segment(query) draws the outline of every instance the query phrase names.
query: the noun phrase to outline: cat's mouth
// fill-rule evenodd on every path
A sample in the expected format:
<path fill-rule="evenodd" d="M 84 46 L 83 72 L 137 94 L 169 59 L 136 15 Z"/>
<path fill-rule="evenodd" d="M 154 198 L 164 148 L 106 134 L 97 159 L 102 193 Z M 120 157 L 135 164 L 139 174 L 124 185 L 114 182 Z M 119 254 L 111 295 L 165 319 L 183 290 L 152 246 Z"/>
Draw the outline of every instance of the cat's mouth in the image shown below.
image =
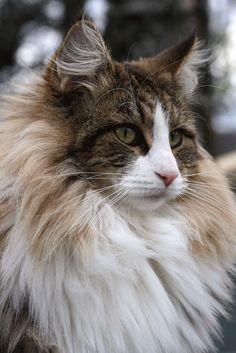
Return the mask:
<path fill-rule="evenodd" d="M 160 190 L 156 192 L 148 193 L 143 193 L 141 192 L 134 195 L 133 195 L 136 200 L 145 201 L 158 201 L 158 202 L 162 200 L 163 201 L 174 199 L 181 194 L 182 189 L 168 189 L 168 188 L 164 190 Z"/>
<path fill-rule="evenodd" d="M 159 192 L 158 194 L 147 194 L 139 195 L 138 198 L 141 199 L 151 199 L 153 200 L 162 198 L 166 196 L 166 192 L 165 191 L 161 191 L 163 192 Z"/>
<path fill-rule="evenodd" d="M 152 211 L 156 210 L 165 204 L 176 199 L 181 193 L 181 191 L 179 190 L 171 190 L 171 191 L 171 193 L 168 189 L 157 192 L 149 193 L 141 193 L 141 192 L 134 195 L 132 195 L 133 201 L 131 204 L 135 208 L 136 208 L 145 212 L 148 211 Z"/>

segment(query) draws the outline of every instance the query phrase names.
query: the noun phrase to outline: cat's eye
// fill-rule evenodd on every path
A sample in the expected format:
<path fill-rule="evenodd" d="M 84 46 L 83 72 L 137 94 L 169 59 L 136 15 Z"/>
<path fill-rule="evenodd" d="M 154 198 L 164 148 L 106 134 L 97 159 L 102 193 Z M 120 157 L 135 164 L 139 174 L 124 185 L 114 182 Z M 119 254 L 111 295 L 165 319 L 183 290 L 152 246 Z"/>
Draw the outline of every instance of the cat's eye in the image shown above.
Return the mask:
<path fill-rule="evenodd" d="M 176 130 L 171 131 L 169 135 L 169 140 L 171 148 L 175 148 L 181 145 L 182 144 L 183 136 L 182 131 L 180 129 L 176 129 Z"/>
<path fill-rule="evenodd" d="M 136 144 L 137 136 L 136 136 L 137 134 L 135 130 L 133 128 L 125 126 L 121 126 L 123 127 L 117 127 L 115 130 L 115 134 L 119 140 L 126 144 L 130 145 L 134 145 Z"/>

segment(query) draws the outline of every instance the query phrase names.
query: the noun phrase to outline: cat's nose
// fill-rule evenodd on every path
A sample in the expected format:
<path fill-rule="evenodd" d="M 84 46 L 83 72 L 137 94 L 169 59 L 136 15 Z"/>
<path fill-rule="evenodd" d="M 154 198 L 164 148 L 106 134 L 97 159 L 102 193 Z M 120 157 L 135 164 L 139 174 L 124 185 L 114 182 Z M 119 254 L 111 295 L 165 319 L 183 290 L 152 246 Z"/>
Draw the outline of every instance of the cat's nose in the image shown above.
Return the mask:
<path fill-rule="evenodd" d="M 178 172 L 174 172 L 176 171 L 172 172 L 158 173 L 156 171 L 156 174 L 164 183 L 167 188 L 177 177 L 178 176 Z"/>

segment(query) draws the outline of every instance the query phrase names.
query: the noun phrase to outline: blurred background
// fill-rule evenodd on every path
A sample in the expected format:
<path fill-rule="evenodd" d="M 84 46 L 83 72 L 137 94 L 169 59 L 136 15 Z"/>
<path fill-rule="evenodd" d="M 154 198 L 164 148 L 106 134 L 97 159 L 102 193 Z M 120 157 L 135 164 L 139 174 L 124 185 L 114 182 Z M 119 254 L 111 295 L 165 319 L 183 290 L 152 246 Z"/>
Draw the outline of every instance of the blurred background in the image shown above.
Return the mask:
<path fill-rule="evenodd" d="M 220 158 L 220 162 L 226 170 L 236 188 L 236 132 L 236 0 L 47 0 L 0 0 L 0 89 L 4 89 L 4 83 L 15 79 L 20 80 L 28 75 L 31 69 L 40 67 L 50 56 L 60 43 L 66 32 L 77 16 L 85 11 L 97 24 L 111 50 L 114 59 L 124 60 L 153 55 L 170 45 L 174 44 L 188 35 L 195 31 L 209 51 L 211 58 L 210 63 L 203 68 L 197 100 L 193 107 L 196 113 L 203 144 L 213 155 Z M 231 323 L 224 323 L 224 341 L 219 348 L 219 352 L 236 353 L 236 309 L 232 309 L 233 315 Z"/>

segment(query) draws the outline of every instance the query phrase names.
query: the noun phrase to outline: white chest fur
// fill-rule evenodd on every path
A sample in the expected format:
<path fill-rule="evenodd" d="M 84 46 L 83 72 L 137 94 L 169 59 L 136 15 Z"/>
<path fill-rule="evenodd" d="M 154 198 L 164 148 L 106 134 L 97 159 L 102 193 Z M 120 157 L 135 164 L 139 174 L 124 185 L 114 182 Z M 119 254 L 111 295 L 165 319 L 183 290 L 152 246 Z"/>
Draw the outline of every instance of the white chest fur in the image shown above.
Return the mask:
<path fill-rule="evenodd" d="M 32 315 L 36 316 L 39 323 L 42 337 L 48 338 L 59 347 L 58 353 L 182 353 L 201 352 L 213 344 L 209 334 L 217 329 L 215 314 L 223 310 L 217 298 L 225 301 L 227 297 L 226 285 L 227 279 L 226 270 L 218 265 L 201 262 L 193 257 L 189 248 L 188 230 L 180 213 L 166 207 L 154 214 L 147 216 L 140 214 L 128 219 L 107 206 L 94 223 L 96 235 L 81 255 L 79 250 L 66 245 L 53 255 L 50 261 L 45 261 L 40 264 L 33 263 L 32 258 L 28 255 L 24 237 L 13 229 L 2 260 L 2 271 L 4 280 L 7 284 L 5 299 L 11 290 L 17 304 L 19 293 L 29 292 Z"/>

